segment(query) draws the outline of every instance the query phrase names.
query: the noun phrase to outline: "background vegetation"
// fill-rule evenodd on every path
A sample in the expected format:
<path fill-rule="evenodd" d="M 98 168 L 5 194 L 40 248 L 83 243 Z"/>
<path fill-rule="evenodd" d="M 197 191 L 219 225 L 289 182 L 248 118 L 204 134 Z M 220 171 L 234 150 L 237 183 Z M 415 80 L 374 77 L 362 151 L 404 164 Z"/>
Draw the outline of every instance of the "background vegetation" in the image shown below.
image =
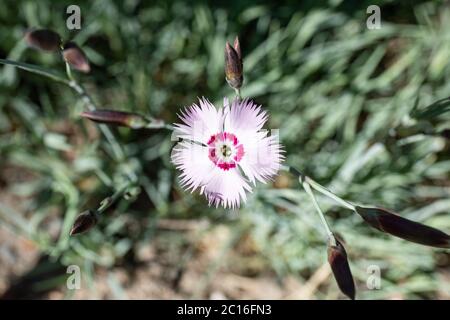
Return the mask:
<path fill-rule="evenodd" d="M 450 231 L 450 192 L 449 113 L 440 105 L 433 113 L 420 111 L 426 106 L 450 95 L 450 7 L 440 2 L 364 1 L 278 1 L 271 4 L 248 1 L 204 2 L 161 1 L 5 1 L 0 12 L 0 57 L 41 65 L 64 72 L 64 65 L 58 54 L 46 54 L 27 48 L 22 39 L 26 27 L 50 28 L 83 47 L 93 66 L 90 75 L 76 74 L 100 107 L 134 111 L 174 122 L 179 109 L 204 96 L 220 104 L 224 96 L 234 95 L 223 79 L 223 45 L 239 34 L 244 58 L 245 82 L 241 94 L 251 97 L 270 111 L 270 128 L 279 128 L 289 164 L 296 166 L 344 198 L 358 203 L 375 204 L 398 211 L 405 217 Z M 0 290 L 6 297 L 83 298 L 342 298 L 327 265 L 323 231 L 309 199 L 291 176 L 282 173 L 272 185 L 258 187 L 245 206 L 237 212 L 208 208 L 203 197 L 182 191 L 169 155 L 173 145 L 167 130 L 115 130 L 116 136 L 127 152 L 126 160 L 117 163 L 97 126 L 79 117 L 84 104 L 69 87 L 24 71 L 2 66 L 0 70 Z M 332 225 L 345 240 L 360 299 L 450 298 L 449 251 L 429 248 L 389 237 L 370 228 L 357 215 L 341 209 L 325 198 L 318 197 Z M 97 227 L 85 235 L 70 238 L 68 232 L 77 214 L 96 205 L 123 181 L 124 171 L 134 170 L 142 182 L 141 193 L 122 200 L 104 216 Z M 70 32 L 65 26 L 66 6 L 77 3 L 82 8 L 82 30 Z M 78 264 L 82 272 L 82 290 L 66 290 L 66 265 Z M 366 29 L 366 9 L 369 4 L 381 5 L 382 29 Z M 381 290 L 369 290 L 366 285 L 370 265 L 381 267 Z"/>

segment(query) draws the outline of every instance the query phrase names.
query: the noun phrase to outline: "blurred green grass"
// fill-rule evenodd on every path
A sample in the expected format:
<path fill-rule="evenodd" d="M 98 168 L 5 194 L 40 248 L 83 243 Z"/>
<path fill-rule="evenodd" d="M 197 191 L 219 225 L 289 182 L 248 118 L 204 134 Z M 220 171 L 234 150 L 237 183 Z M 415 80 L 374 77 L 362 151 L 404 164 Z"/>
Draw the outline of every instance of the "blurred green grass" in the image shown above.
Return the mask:
<path fill-rule="evenodd" d="M 76 2 L 81 8 L 83 22 L 81 31 L 68 31 L 65 26 L 65 8 L 74 1 L 7 1 L 0 13 L 0 57 L 46 66 L 63 72 L 64 67 L 58 55 L 40 53 L 26 48 L 21 39 L 26 28 L 37 26 L 53 29 L 82 46 L 94 67 L 89 75 L 78 75 L 100 107 L 135 111 L 174 122 L 179 109 L 204 96 L 220 104 L 224 96 L 233 96 L 223 76 L 223 50 L 225 41 L 240 36 L 244 59 L 245 80 L 242 95 L 253 98 L 271 112 L 270 128 L 279 128 L 289 164 L 296 166 L 340 195 L 356 203 L 375 204 L 395 210 L 410 218 L 449 231 L 450 227 L 449 141 L 439 133 L 450 126 L 449 113 L 417 117 L 414 111 L 449 95 L 450 7 L 439 2 L 418 3 L 413 7 L 404 2 L 379 1 L 367 2 L 340 1 L 304 2 L 287 1 L 272 5 L 247 1 L 233 1 L 214 5 L 206 3 L 120 1 Z M 98 265 L 112 268 L 130 257 L 140 244 L 158 242 L 183 255 L 199 241 L 178 232 L 167 232 L 157 227 L 160 219 L 208 220 L 210 228 L 223 224 L 233 235 L 223 250 L 233 250 L 246 237 L 251 237 L 257 258 L 263 263 L 253 276 L 269 273 L 280 280 L 289 275 L 304 283 L 325 261 L 324 235 L 310 201 L 292 178 L 282 175 L 273 186 L 260 186 L 238 214 L 208 208 L 203 197 L 184 192 L 179 186 L 169 156 L 173 145 L 166 131 L 115 130 L 128 155 L 126 163 L 115 163 L 95 126 L 79 118 L 83 105 L 70 89 L 41 77 L 8 67 L 0 67 L 0 175 L 5 181 L 1 193 L 21 197 L 20 208 L 0 202 L 0 224 L 35 241 L 41 250 L 66 265 L 78 263 L 89 273 Z M 334 229 L 344 237 L 361 298 L 448 298 L 450 290 L 448 279 L 449 254 L 442 250 L 431 249 L 388 237 L 370 229 L 355 215 L 340 209 L 324 198 L 319 198 Z M 123 181 L 124 172 L 132 168 L 143 180 L 143 189 L 136 202 L 123 200 L 96 228 L 84 236 L 69 239 L 67 231 L 78 213 L 97 204 Z M 369 3 L 381 5 L 382 29 L 367 30 L 365 9 Z M 367 266 L 380 265 L 382 272 L 382 290 L 366 289 Z M 338 291 L 333 279 L 329 278 L 314 294 L 315 298 L 337 297 Z M 204 283 L 219 269 L 233 270 L 235 261 L 222 258 L 211 262 Z M 31 173 L 32 177 L 21 182 L 5 177 L 12 166 Z M 58 221 L 58 232 L 49 232 L 49 221 Z"/>

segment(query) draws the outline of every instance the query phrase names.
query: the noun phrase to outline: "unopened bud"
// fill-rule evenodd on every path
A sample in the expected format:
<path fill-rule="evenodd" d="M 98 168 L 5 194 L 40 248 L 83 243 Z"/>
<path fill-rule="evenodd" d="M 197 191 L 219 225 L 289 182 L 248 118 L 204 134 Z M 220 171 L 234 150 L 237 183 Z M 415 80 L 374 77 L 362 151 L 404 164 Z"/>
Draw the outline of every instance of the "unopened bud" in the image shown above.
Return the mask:
<path fill-rule="evenodd" d="M 104 110 L 85 111 L 81 113 L 81 116 L 90 120 L 101 123 L 112 124 L 120 126 L 124 126 L 129 127 L 133 129 L 139 129 L 145 127 L 148 123 L 147 119 L 140 115 L 139 114 L 119 111 L 102 109 Z"/>
<path fill-rule="evenodd" d="M 348 263 L 347 256 L 345 249 L 341 242 L 334 238 L 335 239 L 330 239 L 328 246 L 328 260 L 332 270 L 333 274 L 340 289 L 346 296 L 353 300 L 355 299 L 355 287 L 353 277 Z"/>
<path fill-rule="evenodd" d="M 239 39 L 236 35 L 236 37 L 234 41 L 233 47 L 235 50 L 238 56 L 238 57 L 241 61 L 242 64 L 242 57 L 240 45 Z"/>
<path fill-rule="evenodd" d="M 84 52 L 83 51 L 76 43 L 72 42 L 69 42 L 64 45 L 63 56 L 65 60 L 66 61 L 75 69 L 85 73 L 89 73 L 90 71 L 90 65 L 88 60 Z"/>
<path fill-rule="evenodd" d="M 227 41 L 225 48 L 225 71 L 226 79 L 228 83 L 231 87 L 235 89 L 239 89 L 242 85 L 243 81 L 243 65 L 240 44 L 237 36 L 234 42 L 234 48 Z"/>
<path fill-rule="evenodd" d="M 45 29 L 41 29 L 37 30 L 30 30 L 25 33 L 25 40 L 29 46 L 38 49 L 46 51 L 55 51 L 59 50 L 61 42 L 60 36 L 55 32 L 51 30 Z"/>
<path fill-rule="evenodd" d="M 439 230 L 402 217 L 394 213 L 384 209 L 369 207 L 364 207 L 356 206 L 355 211 L 371 226 L 379 230 L 412 242 L 430 246 L 446 248 L 450 248 L 450 236 L 447 234 Z"/>
<path fill-rule="evenodd" d="M 71 237 L 72 236 L 78 234 L 83 233 L 89 230 L 94 226 L 96 225 L 97 221 L 97 219 L 95 215 L 91 210 L 87 210 L 79 215 L 75 220 L 75 221 L 70 232 Z"/>

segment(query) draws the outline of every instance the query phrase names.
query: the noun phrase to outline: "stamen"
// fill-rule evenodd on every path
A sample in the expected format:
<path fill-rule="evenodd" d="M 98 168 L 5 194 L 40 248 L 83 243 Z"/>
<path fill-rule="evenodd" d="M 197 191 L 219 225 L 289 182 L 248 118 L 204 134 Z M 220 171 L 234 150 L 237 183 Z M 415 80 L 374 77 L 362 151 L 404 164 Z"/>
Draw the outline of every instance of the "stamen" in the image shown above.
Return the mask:
<path fill-rule="evenodd" d="M 244 154 L 244 148 L 242 144 L 239 144 L 238 138 L 232 133 L 225 132 L 221 132 L 211 136 L 207 143 L 209 147 L 209 159 L 218 167 L 226 171 L 230 169 L 235 168 L 237 164 L 242 158 Z"/>

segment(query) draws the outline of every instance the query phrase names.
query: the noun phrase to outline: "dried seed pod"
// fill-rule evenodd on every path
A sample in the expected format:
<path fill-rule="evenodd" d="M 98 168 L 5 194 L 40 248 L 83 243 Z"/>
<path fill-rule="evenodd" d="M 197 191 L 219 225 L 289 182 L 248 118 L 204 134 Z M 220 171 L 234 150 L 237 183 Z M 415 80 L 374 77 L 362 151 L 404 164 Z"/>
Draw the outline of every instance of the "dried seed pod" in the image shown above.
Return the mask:
<path fill-rule="evenodd" d="M 225 48 L 225 71 L 226 79 L 228 83 L 231 87 L 235 89 L 239 89 L 242 85 L 243 81 L 243 65 L 240 46 L 238 38 L 236 38 L 233 48 L 227 41 Z"/>
<path fill-rule="evenodd" d="M 34 48 L 46 51 L 55 51 L 59 50 L 61 43 L 61 39 L 58 33 L 51 30 L 45 29 L 41 29 L 37 30 L 30 30 L 25 33 L 25 40 L 28 45 Z"/>
<path fill-rule="evenodd" d="M 348 263 L 347 256 L 345 249 L 341 242 L 339 242 L 336 238 L 334 244 L 331 238 L 328 247 L 328 261 L 331 267 L 333 274 L 340 289 L 346 296 L 353 300 L 355 299 L 355 286 L 352 274 Z"/>
<path fill-rule="evenodd" d="M 88 60 L 84 52 L 83 51 L 76 43 L 72 42 L 69 42 L 64 45 L 63 56 L 65 61 L 66 61 L 75 69 L 85 73 L 89 73 L 90 71 L 90 65 Z"/>
<path fill-rule="evenodd" d="M 412 242 L 430 246 L 446 248 L 450 248 L 450 236 L 447 234 L 439 230 L 407 219 L 387 210 L 373 207 L 364 207 L 356 206 L 355 211 L 371 226 L 379 230 Z"/>
<path fill-rule="evenodd" d="M 116 125 L 121 126 L 129 127 L 133 129 L 139 129 L 144 127 L 149 123 L 144 117 L 139 114 L 119 111 L 102 109 L 104 110 L 85 111 L 81 113 L 81 116 L 93 121 L 101 123 L 112 124 Z"/>
<path fill-rule="evenodd" d="M 75 221 L 71 229 L 70 234 L 71 236 L 74 235 L 86 232 L 96 225 L 97 221 L 97 219 L 95 215 L 91 210 L 87 210 L 79 215 L 75 220 Z"/>

